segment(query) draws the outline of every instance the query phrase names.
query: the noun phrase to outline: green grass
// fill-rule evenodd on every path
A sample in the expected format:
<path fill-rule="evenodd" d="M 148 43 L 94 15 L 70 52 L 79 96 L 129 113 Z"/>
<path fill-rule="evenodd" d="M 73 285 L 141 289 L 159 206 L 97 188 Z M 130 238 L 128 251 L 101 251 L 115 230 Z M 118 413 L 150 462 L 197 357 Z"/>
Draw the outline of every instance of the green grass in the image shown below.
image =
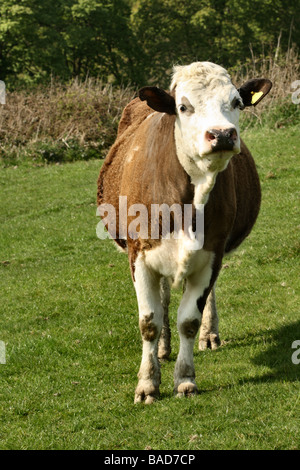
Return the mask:
<path fill-rule="evenodd" d="M 260 216 L 250 237 L 232 257 L 227 259 L 219 279 L 217 290 L 222 346 L 218 351 L 195 352 L 197 381 L 201 394 L 191 399 L 178 399 L 173 396 L 173 374 L 178 346 L 175 316 L 181 293 L 174 291 L 171 305 L 172 349 L 171 360 L 162 365 L 161 398 L 152 406 L 134 405 L 133 400 L 141 354 L 136 302 L 126 256 L 117 252 L 110 241 L 101 241 L 96 238 L 96 181 L 101 163 L 94 160 L 33 168 L 22 166 L 0 169 L 0 339 L 6 343 L 6 365 L 0 365 L 0 449 L 185 449 L 298 449 L 300 440 L 300 366 L 292 363 L 292 342 L 300 337 L 299 292 L 299 130 L 295 127 L 273 131 L 253 129 L 244 134 L 244 139 L 255 155 L 262 185 L 263 199 Z"/>

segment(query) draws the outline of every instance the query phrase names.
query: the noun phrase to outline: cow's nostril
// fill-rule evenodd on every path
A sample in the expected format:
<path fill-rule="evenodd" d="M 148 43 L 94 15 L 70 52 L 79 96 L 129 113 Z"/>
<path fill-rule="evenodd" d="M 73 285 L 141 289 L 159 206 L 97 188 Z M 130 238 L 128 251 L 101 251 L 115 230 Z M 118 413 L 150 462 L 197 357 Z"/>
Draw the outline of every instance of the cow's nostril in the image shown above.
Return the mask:
<path fill-rule="evenodd" d="M 205 136 L 206 141 L 208 142 L 213 152 L 214 151 L 219 151 L 232 150 L 234 147 L 238 139 L 237 131 L 235 127 L 230 128 L 210 129 L 206 131 Z"/>
<path fill-rule="evenodd" d="M 215 140 L 217 137 L 217 133 L 213 131 L 207 131 L 206 134 L 206 140 L 210 142 Z"/>
<path fill-rule="evenodd" d="M 229 136 L 233 141 L 236 141 L 237 139 L 237 132 L 235 128 L 232 128 L 228 130 Z"/>

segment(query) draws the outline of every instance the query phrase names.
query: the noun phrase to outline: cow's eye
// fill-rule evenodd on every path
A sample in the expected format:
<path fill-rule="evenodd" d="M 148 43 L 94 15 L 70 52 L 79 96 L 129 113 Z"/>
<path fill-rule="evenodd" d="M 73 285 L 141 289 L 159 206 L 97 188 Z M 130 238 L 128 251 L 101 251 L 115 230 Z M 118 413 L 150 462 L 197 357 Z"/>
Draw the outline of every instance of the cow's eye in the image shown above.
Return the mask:
<path fill-rule="evenodd" d="M 244 109 L 244 105 L 242 101 L 238 98 L 234 98 L 233 102 L 232 100 L 232 105 L 233 109 L 239 108 L 240 110 Z"/>
<path fill-rule="evenodd" d="M 179 107 L 179 109 L 181 112 L 185 112 L 187 109 L 188 108 L 184 105 L 182 103 Z"/>

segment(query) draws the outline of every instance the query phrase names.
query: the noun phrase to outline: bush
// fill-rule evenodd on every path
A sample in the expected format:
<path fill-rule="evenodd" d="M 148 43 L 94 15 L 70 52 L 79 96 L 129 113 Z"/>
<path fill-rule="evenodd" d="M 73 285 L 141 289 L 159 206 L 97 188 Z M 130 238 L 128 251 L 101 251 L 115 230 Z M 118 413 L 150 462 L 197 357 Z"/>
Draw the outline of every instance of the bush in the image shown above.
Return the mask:
<path fill-rule="evenodd" d="M 35 164 L 104 158 L 115 139 L 119 120 L 123 109 L 136 93 L 133 88 L 123 88 L 105 84 L 100 80 L 88 78 L 84 81 L 74 80 L 66 86 L 54 80 L 46 87 L 40 87 L 27 91 L 16 91 L 7 94 L 6 105 L 0 107 L 0 158 L 4 165 L 14 165 L 25 161 Z M 273 88 L 267 97 L 255 108 L 246 108 L 241 115 L 241 130 L 257 126 L 266 126 L 274 128 L 300 124 L 300 107 L 292 102 L 291 96 L 292 92 L 291 84 L 299 78 L 299 59 L 296 50 L 291 48 L 286 54 L 281 54 L 277 50 L 274 56 L 256 58 L 252 55 L 252 61 L 230 70 L 233 82 L 238 86 L 247 80 L 256 77 L 266 77 L 272 80 Z"/>
<path fill-rule="evenodd" d="M 58 82 L 52 81 L 48 87 L 40 87 L 29 91 L 17 91 L 7 94 L 6 105 L 0 107 L 0 158 L 6 164 L 16 164 L 24 159 L 36 162 L 59 162 L 97 158 L 103 158 L 114 141 L 120 116 L 123 108 L 134 97 L 134 90 L 127 88 L 115 88 L 110 85 L 104 85 L 100 80 L 88 79 L 82 82 L 76 79 L 67 85 L 63 85 Z"/>
<path fill-rule="evenodd" d="M 231 72 L 233 82 L 238 86 L 250 79 L 257 77 L 263 77 L 268 78 L 272 81 L 273 86 L 270 92 L 264 100 L 256 107 L 246 108 L 241 115 L 241 128 L 246 129 L 250 127 L 261 126 L 267 126 L 271 128 L 275 128 L 299 124 L 300 120 L 300 112 L 299 105 L 295 105 L 292 101 L 292 92 L 296 91 L 291 88 L 292 83 L 300 78 L 300 71 L 299 56 L 296 49 L 290 48 L 285 54 L 275 51 L 274 57 L 270 55 L 266 56 L 263 55 L 257 58 L 252 55 L 252 60 L 232 69 Z"/>

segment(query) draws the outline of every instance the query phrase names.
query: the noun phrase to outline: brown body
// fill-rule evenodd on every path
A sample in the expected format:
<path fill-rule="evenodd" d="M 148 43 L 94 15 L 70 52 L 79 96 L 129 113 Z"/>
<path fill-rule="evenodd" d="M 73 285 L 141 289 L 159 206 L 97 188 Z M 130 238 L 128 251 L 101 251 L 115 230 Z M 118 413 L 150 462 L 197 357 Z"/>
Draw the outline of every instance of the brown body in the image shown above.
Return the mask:
<path fill-rule="evenodd" d="M 173 203 L 188 204 L 193 202 L 194 194 L 194 185 L 190 182 L 190 178 L 177 159 L 173 132 L 175 116 L 156 114 L 149 119 L 146 118 L 154 111 L 137 97 L 124 110 L 119 126 L 117 138 L 105 160 L 98 179 L 98 205 L 108 203 L 113 205 L 117 212 L 117 230 L 119 226 L 118 212 L 120 195 L 127 195 L 129 205 L 143 203 L 149 208 L 153 203 L 173 205 Z M 224 171 L 218 174 L 216 183 L 205 206 L 205 221 L 204 248 L 221 256 L 238 247 L 251 230 L 258 215 L 261 197 L 260 185 L 255 163 L 246 145 L 242 141 L 240 154 L 233 157 Z M 116 242 L 124 249 L 128 243 L 129 257 L 133 273 L 136 254 L 141 250 L 147 250 L 157 246 L 159 240 L 121 240 L 117 238 Z"/>

